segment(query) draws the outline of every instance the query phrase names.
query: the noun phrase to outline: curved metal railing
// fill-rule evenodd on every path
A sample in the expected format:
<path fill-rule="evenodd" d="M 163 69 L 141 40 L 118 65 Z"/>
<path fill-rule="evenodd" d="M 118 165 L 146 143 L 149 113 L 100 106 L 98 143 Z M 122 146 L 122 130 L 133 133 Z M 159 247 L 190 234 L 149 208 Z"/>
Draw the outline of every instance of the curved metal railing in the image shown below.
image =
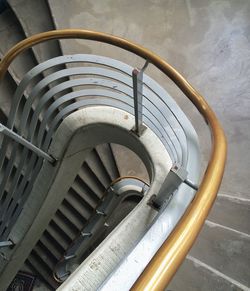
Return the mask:
<path fill-rule="evenodd" d="M 133 85 L 131 77 L 134 68 L 108 58 L 90 55 L 76 55 L 55 58 L 37 66 L 27 74 L 19 85 L 13 101 L 16 106 L 12 107 L 5 130 L 17 128 L 17 133 L 46 154 L 53 134 L 60 123 L 66 116 L 78 108 L 90 104 L 99 104 L 112 106 L 123 109 L 133 114 L 134 110 L 133 103 Z M 0 78 L 3 78 L 11 62 L 21 53 L 31 47 L 42 42 L 54 39 L 79 38 L 99 41 L 113 45 L 129 51 L 143 58 L 148 62 L 154 65 L 173 81 L 193 103 L 203 116 L 210 127 L 212 135 L 212 151 L 209 163 L 206 171 L 194 200 L 170 236 L 162 246 L 134 285 L 133 290 L 152 290 L 163 289 L 169 282 L 190 249 L 203 224 L 217 194 L 223 174 L 226 157 L 226 140 L 222 129 L 214 113 L 201 95 L 173 68 L 158 56 L 146 49 L 121 38 L 102 33 L 90 31 L 69 29 L 42 33 L 31 37 L 19 43 L 8 52 L 0 63 Z M 189 127 L 184 125 L 188 122 L 183 113 L 171 110 L 172 105 L 165 91 L 150 78 L 144 75 L 143 81 L 144 85 L 143 98 L 144 105 L 143 122 L 156 133 L 166 147 L 174 163 L 181 163 L 185 168 L 192 167 L 192 158 L 190 160 L 189 143 L 187 131 Z M 19 191 L 25 191 L 24 198 L 30 191 L 33 183 L 27 183 L 27 176 L 31 182 L 39 171 L 44 157 L 40 157 L 35 153 L 30 154 L 26 148 L 20 149 L 16 143 L 10 155 L 8 166 L 4 174 L 6 179 L 15 165 L 15 160 L 18 149 L 22 151 L 20 164 L 24 165 L 29 160 L 26 166 L 26 175 L 22 174 L 23 168 L 19 166 L 15 174 L 14 183 L 10 186 L 13 194 L 18 184 Z M 31 91 L 24 107 L 20 123 L 16 124 L 16 116 L 20 102 L 24 93 L 35 77 L 50 68 L 61 64 L 76 63 L 81 62 L 101 65 L 97 71 L 95 67 L 69 68 L 52 73 L 36 84 Z M 56 94 L 81 85 L 94 85 L 100 89 L 93 88 L 70 92 L 52 102 L 47 102 Z M 83 79 L 71 79 L 61 84 L 55 86 L 42 95 L 43 90 L 56 80 L 76 75 L 88 75 Z M 0 156 L 0 169 L 4 161 L 4 156 L 9 143 L 8 139 L 3 139 Z M 38 102 L 35 108 L 31 106 L 36 97 Z M 174 115 L 176 119 L 168 119 L 169 112 Z M 92 96 L 103 96 L 97 101 Z M 180 127 L 180 131 L 172 131 L 176 127 Z M 40 118 L 43 111 L 45 112 L 42 119 Z M 95 81 L 91 76 L 95 75 Z M 12 214 L 12 208 L 8 215 Z M 21 175 L 23 175 L 19 184 Z M 31 120 L 27 119 L 31 116 Z"/>

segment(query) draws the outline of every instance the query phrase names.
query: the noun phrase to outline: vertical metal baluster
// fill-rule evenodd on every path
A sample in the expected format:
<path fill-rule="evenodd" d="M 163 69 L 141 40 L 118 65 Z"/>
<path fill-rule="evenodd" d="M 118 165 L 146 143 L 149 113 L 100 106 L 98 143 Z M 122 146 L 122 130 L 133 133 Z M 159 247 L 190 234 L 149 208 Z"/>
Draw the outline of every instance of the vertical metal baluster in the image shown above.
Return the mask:
<path fill-rule="evenodd" d="M 135 68 L 132 73 L 133 83 L 134 106 L 135 124 L 134 132 L 139 136 L 142 134 L 145 128 L 143 125 L 143 103 L 142 105 L 143 99 L 143 75 L 144 71 L 148 65 L 148 61 L 147 60 L 142 69 Z"/>

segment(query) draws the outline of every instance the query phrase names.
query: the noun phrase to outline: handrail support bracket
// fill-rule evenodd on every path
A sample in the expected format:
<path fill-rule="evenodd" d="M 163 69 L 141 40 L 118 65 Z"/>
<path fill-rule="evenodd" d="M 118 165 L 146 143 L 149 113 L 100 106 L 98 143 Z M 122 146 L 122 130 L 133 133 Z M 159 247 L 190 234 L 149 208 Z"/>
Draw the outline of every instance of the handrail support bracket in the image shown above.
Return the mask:
<path fill-rule="evenodd" d="M 150 205 L 154 208 L 158 210 L 160 210 L 161 209 L 163 205 L 167 205 L 171 198 L 174 193 L 185 180 L 186 180 L 188 173 L 183 167 L 176 164 L 174 164 L 170 170 L 164 181 L 158 194 L 153 196 L 152 197 L 149 202 Z"/>

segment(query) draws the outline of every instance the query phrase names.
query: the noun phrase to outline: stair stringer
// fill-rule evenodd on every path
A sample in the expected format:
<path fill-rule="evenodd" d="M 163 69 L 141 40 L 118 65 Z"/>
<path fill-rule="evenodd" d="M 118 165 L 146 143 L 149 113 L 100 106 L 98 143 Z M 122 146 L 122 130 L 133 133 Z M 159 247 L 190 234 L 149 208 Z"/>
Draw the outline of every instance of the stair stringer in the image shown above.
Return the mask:
<path fill-rule="evenodd" d="M 134 125 L 134 117 L 126 112 L 115 108 L 104 106 L 93 106 L 84 108 L 73 113 L 64 119 L 54 136 L 49 151 L 50 154 L 57 159 L 56 165 L 53 165 L 45 161 L 40 171 L 28 200 L 21 214 L 13 228 L 10 234 L 10 239 L 17 245 L 12 249 L 6 249 L 4 252 L 5 260 L 1 263 L 2 271 L 0 276 L 1 284 L 1 289 L 5 290 L 18 271 L 41 236 L 51 218 L 58 208 L 71 184 L 74 180 L 77 171 L 90 151 L 99 144 L 110 142 L 120 144 L 126 146 L 136 153 L 144 162 L 152 182 L 150 190 L 146 193 L 145 197 L 141 202 L 122 223 L 122 229 L 126 228 L 127 234 L 123 234 L 125 242 L 121 248 L 114 245 L 116 240 L 112 238 L 109 250 L 115 251 L 107 256 L 114 258 L 110 262 L 111 264 L 103 278 L 100 273 L 100 283 L 113 270 L 122 259 L 122 257 L 130 251 L 144 232 L 154 219 L 158 212 L 152 209 L 147 203 L 151 196 L 158 191 L 167 174 L 172 166 L 172 162 L 164 147 L 155 134 L 148 128 L 139 139 L 131 130 Z M 139 212 L 140 220 L 134 221 L 135 212 L 137 217 Z"/>
<path fill-rule="evenodd" d="M 165 148 L 154 133 L 151 130 L 147 129 L 140 138 L 140 144 L 144 147 L 141 151 L 134 147 L 132 143 L 126 138 L 123 143 L 137 153 L 143 161 L 148 170 L 151 182 L 150 189 L 139 204 L 115 229 L 97 248 L 79 267 L 63 285 L 58 289 L 61 290 L 92 290 L 96 290 L 112 271 L 114 271 L 124 258 L 135 246 L 151 224 L 159 212 L 152 209 L 148 204 L 149 199 L 158 192 L 165 178 L 171 167 L 172 162 Z M 111 113 L 117 122 L 121 121 L 123 126 L 125 125 L 130 132 L 132 140 L 138 140 L 138 137 L 131 132 L 134 125 L 134 117 L 120 110 L 114 110 L 110 111 L 105 109 L 102 113 L 102 117 Z M 72 145 L 75 151 L 80 150 L 79 136 L 77 137 Z M 77 111 L 75 122 L 78 122 L 82 118 L 81 113 Z M 88 117 L 93 118 L 93 113 Z M 88 115 L 92 112 L 88 110 Z M 65 131 L 61 130 L 62 135 Z M 85 132 L 82 132 L 82 138 Z M 148 155 L 148 161 L 146 155 Z"/>

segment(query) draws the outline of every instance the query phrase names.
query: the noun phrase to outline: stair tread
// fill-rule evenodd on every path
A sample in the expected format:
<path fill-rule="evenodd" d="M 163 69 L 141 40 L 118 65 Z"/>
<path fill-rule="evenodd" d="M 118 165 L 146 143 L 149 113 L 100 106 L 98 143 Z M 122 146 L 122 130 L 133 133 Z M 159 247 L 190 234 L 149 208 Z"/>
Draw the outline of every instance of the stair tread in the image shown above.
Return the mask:
<path fill-rule="evenodd" d="M 62 242 L 58 240 L 58 236 L 53 233 L 50 229 L 45 229 L 47 230 L 43 233 L 42 238 L 45 238 L 45 241 L 50 241 L 54 246 L 57 250 L 57 254 L 58 254 L 60 258 L 61 256 L 61 254 L 65 252 L 66 246 L 64 249 L 64 246 L 60 243 Z M 44 243 L 44 240 L 43 241 Z"/>
<path fill-rule="evenodd" d="M 28 264 L 31 268 L 35 269 L 35 270 L 45 281 L 50 286 L 57 289 L 58 285 L 56 281 L 52 279 L 51 272 L 52 271 L 44 267 L 44 263 L 42 260 L 40 261 L 36 258 L 35 254 L 31 254 L 27 260 L 26 259 L 26 264 Z M 38 271 L 39 269 L 39 273 Z"/>
<path fill-rule="evenodd" d="M 39 241 L 47 248 L 52 252 L 53 252 L 53 253 L 57 260 L 59 260 L 60 259 L 62 255 L 61 253 L 52 241 L 50 240 L 49 239 L 47 235 L 43 234 L 40 239 Z"/>
<path fill-rule="evenodd" d="M 68 190 L 68 194 L 65 198 L 66 201 L 71 204 L 74 208 L 82 217 L 83 221 L 84 221 L 88 220 L 91 215 L 93 211 L 93 209 L 87 204 L 85 200 L 83 200 L 71 187 L 69 191 Z"/>
<path fill-rule="evenodd" d="M 11 10 L 5 10 L 0 17 L 0 25 L 1 29 L 0 38 L 0 56 L 2 57 L 8 50 L 19 42 L 23 40 L 24 36 L 23 32 L 19 25 L 15 15 Z M 19 83 L 25 73 L 35 66 L 37 63 L 33 55 L 28 51 L 23 53 L 17 58 L 16 58 L 15 62 L 10 65 L 9 71 L 15 81 Z"/>
<path fill-rule="evenodd" d="M 218 196 L 210 213 L 208 219 L 212 221 L 232 228 L 245 233 L 250 234 L 250 201 L 242 201 L 236 198 L 230 198 L 218 195 Z"/>
<path fill-rule="evenodd" d="M 101 160 L 96 150 L 94 150 L 90 152 L 85 162 L 86 162 L 91 169 L 95 174 L 106 190 L 109 186 L 111 182 L 110 178 Z"/>
<path fill-rule="evenodd" d="M 198 260 L 192 260 L 188 256 L 181 266 L 168 286 L 165 290 L 168 291 L 201 291 L 199 290 L 206 291 L 212 291 L 210 290 L 223 291 L 225 290 L 230 291 L 234 291 L 245 290 L 241 286 L 232 280 L 229 280 L 218 272 L 215 272 L 208 267 L 208 268 L 201 263 L 201 265 Z"/>
<path fill-rule="evenodd" d="M 12 100 L 18 84 L 19 84 L 25 74 L 32 68 L 37 65 L 37 61 L 29 49 L 28 51 L 24 52 L 17 57 L 14 62 L 11 63 L 8 69 L 7 78 L 5 78 L 8 87 L 11 94 L 6 98 L 5 96 L 1 96 L 1 109 L 8 117 L 12 103 Z M 22 30 L 19 25 L 18 21 L 14 13 L 8 8 L 0 17 L 0 25 L 1 29 L 0 38 L 0 58 L 2 58 L 8 50 L 21 41 L 25 38 Z M 16 125 L 18 126 L 22 110 L 23 103 L 25 99 L 23 98 L 18 109 L 16 121 Z M 2 90 L 5 85 L 1 85 L 1 93 L 2 95 Z M 24 93 L 25 98 L 27 98 L 27 92 Z M 41 79 L 41 75 L 40 77 L 35 80 L 39 81 Z"/>
<path fill-rule="evenodd" d="M 99 156 L 109 175 L 111 180 L 112 181 L 116 179 L 120 176 L 119 171 L 117 167 L 116 161 L 114 156 L 112 148 L 110 144 L 103 144 L 96 147 L 96 150 Z"/>
<path fill-rule="evenodd" d="M 51 255 L 49 250 L 44 247 L 44 245 L 39 241 L 36 245 L 34 249 L 32 250 L 36 252 L 36 253 L 41 259 L 41 260 L 45 262 L 52 271 L 57 261 L 54 256 Z"/>
<path fill-rule="evenodd" d="M 73 228 L 69 226 L 69 224 L 65 222 L 60 214 L 60 213 L 58 210 L 53 217 L 53 221 L 62 229 L 63 229 L 64 233 L 72 240 L 75 238 L 76 234 Z"/>
<path fill-rule="evenodd" d="M 84 223 L 81 216 L 75 213 L 75 210 L 71 204 L 65 200 L 64 200 L 62 204 L 60 206 L 60 211 L 75 225 L 75 227 L 79 229 L 80 230 L 83 226 Z"/>
<path fill-rule="evenodd" d="M 79 176 L 77 176 L 71 188 L 84 200 L 93 208 L 95 208 L 99 201 L 99 199 L 96 194 L 93 194 L 93 191 L 90 189 L 88 187 L 82 180 Z"/>
<path fill-rule="evenodd" d="M 58 228 L 54 222 L 53 221 L 47 226 L 46 230 L 57 242 L 61 247 L 64 250 L 66 250 L 68 247 L 70 243 L 69 239 L 64 237 L 64 235 L 62 235 L 62 231 L 60 230 L 58 230 Z"/>
<path fill-rule="evenodd" d="M 103 185 L 100 182 L 98 178 L 91 170 L 85 162 L 79 171 L 78 174 L 78 176 L 85 182 L 83 183 L 87 184 L 90 189 L 100 198 L 102 198 L 105 191 L 105 189 Z"/>
<path fill-rule="evenodd" d="M 241 234 L 219 226 L 215 224 L 208 224 L 206 223 L 203 227 L 201 232 L 193 247 L 190 252 L 190 255 L 200 260 L 228 276 L 245 285 L 250 286 L 250 275 L 249 277 L 250 268 L 249 264 L 250 260 L 250 240 L 249 236 L 245 236 Z"/>
<path fill-rule="evenodd" d="M 0 101 L 1 105 L 0 109 L 7 120 L 11 106 L 12 97 L 13 97 L 16 87 L 16 85 L 14 81 L 8 72 L 7 74 L 4 82 L 0 82 L 0 90 L 1 94 Z"/>
<path fill-rule="evenodd" d="M 46 31 L 53 30 L 54 28 L 54 24 L 52 20 L 50 15 L 50 11 L 46 1 L 40 0 L 35 1 L 31 0 L 26 0 L 24 5 L 23 1 L 15 0 L 7 0 L 10 6 L 18 18 L 27 38 L 28 37 L 34 34 Z M 61 51 L 59 45 L 57 41 L 52 41 L 50 42 L 46 42 L 37 46 L 33 47 L 33 50 L 38 61 L 38 62 L 42 62 L 51 58 L 61 55 Z"/>

